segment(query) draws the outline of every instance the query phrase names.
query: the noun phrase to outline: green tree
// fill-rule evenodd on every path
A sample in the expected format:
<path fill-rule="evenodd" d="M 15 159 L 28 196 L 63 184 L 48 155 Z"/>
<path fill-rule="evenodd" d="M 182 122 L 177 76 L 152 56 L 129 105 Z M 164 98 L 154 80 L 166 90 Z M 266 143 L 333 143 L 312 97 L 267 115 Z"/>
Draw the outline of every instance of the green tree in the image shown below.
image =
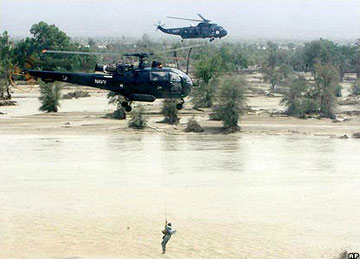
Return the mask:
<path fill-rule="evenodd" d="M 239 116 L 243 114 L 245 110 L 246 101 L 245 92 L 246 81 L 242 77 L 227 76 L 222 79 L 217 92 L 217 104 L 214 108 L 214 113 L 215 111 L 217 117 L 222 120 L 224 128 L 226 128 L 229 132 L 236 131 L 240 129 L 238 125 Z"/>
<path fill-rule="evenodd" d="M 265 82 L 269 82 L 271 86 L 271 91 L 274 91 L 277 84 L 278 85 L 280 83 L 283 78 L 281 72 L 275 67 L 270 66 L 266 64 L 263 64 L 261 71 L 262 71 L 263 77 Z"/>
<path fill-rule="evenodd" d="M 315 64 L 316 79 L 315 77 L 316 83 L 316 91 L 318 95 L 320 103 L 320 113 L 324 116 L 330 118 L 335 118 L 335 114 L 334 111 L 336 103 L 336 88 L 338 84 L 339 80 L 339 73 L 338 69 L 334 66 L 330 64 Z"/>
<path fill-rule="evenodd" d="M 7 30 L 0 35 L 0 99 L 11 99 L 10 88 L 9 89 L 10 83 L 10 77 L 12 72 L 15 72 L 15 67 L 13 61 L 13 53 L 12 44 L 10 40 L 10 38 L 7 32 Z"/>
<path fill-rule="evenodd" d="M 289 89 L 282 99 L 280 103 L 280 104 L 285 106 L 287 107 L 286 112 L 289 116 L 290 115 L 298 117 L 303 117 L 304 115 L 307 111 L 307 106 L 309 103 L 305 95 L 309 90 L 310 86 L 306 80 L 303 76 L 298 76 L 297 78 L 293 79 L 290 83 Z"/>
<path fill-rule="evenodd" d="M 351 64 L 355 71 L 357 76 L 357 79 L 360 80 L 360 39 L 358 39 L 354 47 L 353 48 L 353 52 L 354 50 L 351 60 Z"/>
<path fill-rule="evenodd" d="M 315 73 L 315 65 L 318 64 L 330 64 L 335 65 L 339 63 L 339 59 L 337 45 L 333 42 L 325 39 L 321 39 L 319 40 L 313 41 L 309 43 L 305 43 L 304 51 L 304 55 L 306 67 L 307 70 L 312 72 Z"/>
<path fill-rule="evenodd" d="M 30 33 L 33 35 L 17 43 L 14 50 L 16 63 L 22 68 L 26 68 L 30 62 L 31 66 L 35 66 L 43 69 L 66 70 L 70 71 L 82 68 L 83 70 L 93 69 L 96 62 L 96 57 L 92 56 L 69 55 L 53 54 L 45 54 L 41 52 L 45 49 L 56 50 L 83 51 L 89 51 L 89 48 L 83 47 L 76 43 L 72 43 L 70 37 L 64 32 L 54 25 L 46 24 L 48 23 L 42 21 L 31 26 Z"/>
<path fill-rule="evenodd" d="M 222 60 L 221 55 L 215 55 L 211 57 L 204 56 L 199 60 L 195 67 L 195 75 L 198 80 L 198 84 L 193 87 L 192 96 L 192 101 L 196 107 L 205 108 L 210 108 L 213 104 L 213 98 L 214 100 L 216 86 L 214 84 L 216 78 L 221 74 L 222 70 Z"/>
<path fill-rule="evenodd" d="M 40 106 L 39 110 L 49 112 L 57 112 L 60 105 L 59 103 L 61 92 L 61 87 L 59 82 L 51 83 L 44 83 L 40 80 L 40 94 L 39 101 L 40 99 L 42 105 Z"/>

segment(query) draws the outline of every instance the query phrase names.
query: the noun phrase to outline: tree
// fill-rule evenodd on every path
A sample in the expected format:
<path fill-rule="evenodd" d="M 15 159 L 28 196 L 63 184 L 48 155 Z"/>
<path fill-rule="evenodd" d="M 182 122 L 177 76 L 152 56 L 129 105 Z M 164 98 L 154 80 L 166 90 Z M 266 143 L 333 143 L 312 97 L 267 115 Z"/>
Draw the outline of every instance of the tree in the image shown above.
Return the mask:
<path fill-rule="evenodd" d="M 89 48 L 83 47 L 76 43 L 72 43 L 70 37 L 64 32 L 54 25 L 50 25 L 43 21 L 31 26 L 30 32 L 32 35 L 31 39 L 29 37 L 17 43 L 14 51 L 16 64 L 17 64 L 24 69 L 29 61 L 34 65 L 43 69 L 64 70 L 72 71 L 73 70 L 77 70 L 81 68 L 85 70 L 93 69 L 96 62 L 96 57 L 92 56 L 69 55 L 51 54 L 42 54 L 43 49 L 76 51 L 89 51 Z"/>
<path fill-rule="evenodd" d="M 270 66 L 266 64 L 263 64 L 261 71 L 262 71 L 264 80 L 265 82 L 269 82 L 271 86 L 271 91 L 273 91 L 275 90 L 275 86 L 283 79 L 282 75 L 279 70 L 275 67 Z"/>
<path fill-rule="evenodd" d="M 161 112 L 164 116 L 164 122 L 171 124 L 177 124 L 179 120 L 178 115 L 178 111 L 176 107 L 177 104 L 177 100 L 175 99 L 164 99 L 163 102 Z"/>
<path fill-rule="evenodd" d="M 292 115 L 298 117 L 303 117 L 307 110 L 308 101 L 305 95 L 309 90 L 310 86 L 306 80 L 303 76 L 298 76 L 298 77 L 294 79 L 290 82 L 290 86 L 288 91 L 284 96 L 281 101 L 280 104 L 285 106 L 287 107 L 286 112 L 288 115 Z"/>
<path fill-rule="evenodd" d="M 357 76 L 357 79 L 360 80 L 360 39 L 358 39 L 354 47 L 354 52 L 351 60 L 351 64 L 354 68 Z"/>
<path fill-rule="evenodd" d="M 325 39 L 321 39 L 319 40 L 313 41 L 309 43 L 305 43 L 304 51 L 304 55 L 306 67 L 306 70 L 315 73 L 315 65 L 318 64 L 330 64 L 334 65 L 338 64 L 339 60 L 337 59 L 339 58 L 338 54 L 337 45 L 331 41 Z"/>
<path fill-rule="evenodd" d="M 335 118 L 334 110 L 336 103 L 336 88 L 338 84 L 339 80 L 339 73 L 338 69 L 334 66 L 330 64 L 315 64 L 316 79 L 315 77 L 316 83 L 316 90 L 319 98 L 320 104 L 320 113 L 324 116 L 330 118 Z"/>
<path fill-rule="evenodd" d="M 57 112 L 60 105 L 59 103 L 61 91 L 60 83 L 59 82 L 51 83 L 44 83 L 40 80 L 40 94 L 39 101 L 40 99 L 42 105 L 40 106 L 39 110 L 49 112 Z"/>
<path fill-rule="evenodd" d="M 245 92 L 246 81 L 242 77 L 226 76 L 221 81 L 220 87 L 217 92 L 217 104 L 214 109 L 215 114 L 216 113 L 217 117 L 221 119 L 224 127 L 230 132 L 239 130 L 238 122 L 239 120 L 239 116 L 243 114 L 245 110 L 246 101 Z"/>
<path fill-rule="evenodd" d="M 10 83 L 10 79 L 11 73 L 15 71 L 15 66 L 13 62 L 13 56 L 12 43 L 10 42 L 10 38 L 7 32 L 7 30 L 0 35 L 0 99 L 11 99 L 10 88 L 9 89 Z"/>
<path fill-rule="evenodd" d="M 193 99 L 192 100 L 196 107 L 206 108 L 210 108 L 213 104 L 213 100 L 215 95 L 215 87 L 214 83 L 216 78 L 221 74 L 222 70 L 222 59 L 220 55 L 215 55 L 211 57 L 202 56 L 200 60 L 196 65 L 195 70 L 195 75 L 198 80 L 198 85 L 193 87 L 192 95 Z"/>

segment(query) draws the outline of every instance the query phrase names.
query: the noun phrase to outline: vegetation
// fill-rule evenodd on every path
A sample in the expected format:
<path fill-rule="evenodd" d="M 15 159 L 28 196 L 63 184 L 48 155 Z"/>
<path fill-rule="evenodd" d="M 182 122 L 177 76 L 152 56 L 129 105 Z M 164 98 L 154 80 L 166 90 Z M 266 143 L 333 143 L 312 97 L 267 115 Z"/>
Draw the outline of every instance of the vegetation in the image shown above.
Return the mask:
<path fill-rule="evenodd" d="M 334 119 L 335 117 L 334 109 L 336 104 L 336 88 L 338 84 L 339 78 L 338 70 L 333 65 L 329 64 L 321 65 L 323 64 L 316 64 L 315 67 L 316 78 L 315 79 L 316 83 L 316 87 L 315 91 L 318 96 L 320 104 L 320 109 L 319 111 L 322 116 Z"/>
<path fill-rule="evenodd" d="M 146 127 L 146 120 L 144 117 L 144 108 L 141 106 L 137 106 L 131 113 L 131 119 L 128 123 L 129 127 L 132 128 L 138 129 L 142 129 Z"/>
<path fill-rule="evenodd" d="M 351 94 L 352 96 L 356 96 L 360 95 L 360 80 L 358 80 L 354 82 L 351 87 Z"/>
<path fill-rule="evenodd" d="M 299 76 L 291 81 L 290 84 L 289 88 L 287 92 L 284 96 L 280 103 L 281 104 L 287 107 L 286 112 L 289 116 L 290 115 L 298 117 L 304 117 L 306 113 L 310 112 L 311 108 L 307 106 L 310 105 L 310 102 L 306 95 L 310 88 L 310 86 L 306 80 L 303 76 Z"/>
<path fill-rule="evenodd" d="M 316 76 L 314 85 L 310 85 L 304 77 L 300 76 L 290 82 L 289 89 L 281 101 L 281 104 L 287 107 L 286 112 L 287 114 L 298 117 L 305 117 L 306 114 L 318 113 L 322 116 L 334 119 L 335 115 L 334 111 L 336 104 L 336 95 L 340 93 L 341 95 L 341 88 L 339 88 L 338 82 L 339 78 L 338 71 L 333 65 L 329 64 L 321 65 L 323 64 L 315 64 L 315 71 Z"/>
<path fill-rule="evenodd" d="M 351 95 L 360 95 L 360 40 L 351 44 L 341 45 L 325 39 L 320 39 L 309 42 L 281 44 L 270 42 L 265 43 L 259 42 L 255 43 L 223 42 L 219 45 L 210 44 L 205 48 L 194 48 L 190 57 L 190 73 L 195 82 L 191 95 L 195 107 L 220 109 L 217 98 L 222 82 L 221 77 L 228 74 L 247 72 L 261 72 L 264 80 L 268 82 L 272 91 L 281 86 L 280 91 L 287 85 L 289 90 L 285 95 L 282 104 L 286 106 L 288 115 L 302 117 L 307 114 L 315 113 L 325 117 L 334 118 L 334 111 L 337 97 L 341 96 L 342 90 L 339 84 L 344 78 L 345 73 L 356 73 L 357 81 L 352 85 Z M 146 34 L 139 40 L 129 39 L 125 37 L 113 40 L 85 39 L 78 38 L 74 41 L 56 26 L 42 21 L 31 26 L 30 30 L 31 36 L 21 40 L 13 41 L 6 31 L 0 34 L 0 99 L 11 99 L 9 75 L 18 68 L 33 68 L 74 71 L 92 71 L 97 60 L 95 56 L 77 55 L 50 55 L 42 54 L 43 49 L 78 51 L 101 51 L 122 53 L 127 52 L 143 52 L 151 50 L 156 53 L 153 58 L 162 61 L 164 65 L 175 65 L 184 70 L 187 63 L 188 51 L 176 51 L 177 62 L 171 56 L 157 51 L 179 47 L 178 43 L 153 40 Z M 162 111 L 165 116 L 165 120 L 170 123 L 178 123 L 177 110 L 172 106 L 170 101 L 166 101 Z M 125 114 L 121 106 L 120 98 L 117 104 L 115 117 L 125 118 Z M 313 80 L 304 81 L 297 76 L 304 72 L 312 72 Z M 101 63 L 111 63 L 117 61 L 114 57 L 102 57 Z M 214 113 L 212 117 L 218 119 L 218 113 Z"/>
<path fill-rule="evenodd" d="M 176 99 L 165 99 L 163 102 L 161 112 L 164 116 L 165 117 L 164 120 L 165 123 L 173 124 L 177 124 L 179 120 L 178 115 L 178 111 L 176 107 L 177 101 Z"/>
<path fill-rule="evenodd" d="M 39 101 L 40 99 L 42 105 L 40 106 L 39 110 L 49 112 L 57 112 L 60 105 L 59 103 L 61 90 L 60 83 L 56 82 L 56 83 L 47 83 L 40 82 L 40 94 Z"/>
<path fill-rule="evenodd" d="M 193 116 L 192 118 L 190 118 L 184 131 L 187 132 L 193 132 L 200 133 L 204 131 L 203 129 L 195 119 Z"/>
<path fill-rule="evenodd" d="M 217 115 L 217 117 L 221 119 L 223 123 L 224 128 L 229 132 L 237 131 L 241 128 L 238 126 L 239 116 L 243 114 L 245 110 L 245 103 L 246 99 L 244 94 L 246 82 L 242 77 L 227 76 L 222 79 L 220 86 L 217 92 L 217 104 L 214 111 Z"/>
<path fill-rule="evenodd" d="M 5 30 L 0 36 L 0 99 L 11 99 L 11 95 L 9 87 L 10 85 L 10 75 L 15 69 L 13 57 L 12 44 L 10 40 L 10 38 L 7 32 Z"/>
<path fill-rule="evenodd" d="M 126 119 L 126 113 L 124 109 L 121 104 L 124 100 L 125 99 L 121 96 L 113 92 L 109 92 L 107 96 L 109 100 L 107 103 L 116 105 L 116 109 L 109 117 L 120 120 L 125 119 Z"/>
<path fill-rule="evenodd" d="M 197 85 L 193 87 L 192 101 L 196 107 L 201 108 L 210 108 L 213 104 L 215 93 L 216 88 L 214 82 L 221 73 L 222 69 L 222 59 L 220 55 L 215 55 L 211 57 L 202 56 L 198 62 L 195 67 L 195 75 L 198 80 Z"/>

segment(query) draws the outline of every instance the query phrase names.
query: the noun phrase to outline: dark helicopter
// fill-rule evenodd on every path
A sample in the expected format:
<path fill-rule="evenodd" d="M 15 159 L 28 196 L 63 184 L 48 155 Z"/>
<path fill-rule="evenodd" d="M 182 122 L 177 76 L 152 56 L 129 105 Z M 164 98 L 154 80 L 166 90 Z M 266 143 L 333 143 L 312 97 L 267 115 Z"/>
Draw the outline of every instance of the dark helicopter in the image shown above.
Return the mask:
<path fill-rule="evenodd" d="M 211 22 L 211 20 L 205 19 L 201 14 L 197 14 L 202 20 L 195 19 L 191 19 L 175 17 L 169 17 L 167 18 L 176 19 L 194 21 L 200 22 L 195 26 L 175 28 L 164 28 L 160 23 L 156 25 L 159 30 L 163 32 L 168 34 L 177 35 L 181 36 L 182 40 L 184 39 L 201 38 L 210 38 L 210 42 L 217 38 L 221 39 L 227 35 L 227 31 L 223 27 Z"/>
<path fill-rule="evenodd" d="M 144 59 L 152 55 L 154 53 L 132 53 L 123 55 L 129 57 L 135 57 L 139 58 L 139 63 L 137 67 L 131 64 L 119 63 L 112 65 L 104 65 L 96 64 L 95 71 L 101 73 L 87 73 L 59 72 L 47 70 L 24 70 L 22 74 L 29 80 L 29 77 L 38 78 L 47 83 L 57 81 L 65 82 L 108 90 L 124 96 L 125 100 L 122 105 L 128 113 L 131 111 L 131 104 L 133 101 L 152 102 L 157 99 L 170 98 L 180 99 L 182 101 L 176 105 L 179 110 L 183 108 L 184 98 L 189 95 L 192 87 L 192 81 L 188 75 L 178 69 L 162 67 L 161 62 L 153 61 L 150 66 L 146 64 Z M 102 55 L 105 53 L 78 52 L 66 51 L 58 51 L 44 50 L 43 53 L 77 54 L 90 55 Z"/>

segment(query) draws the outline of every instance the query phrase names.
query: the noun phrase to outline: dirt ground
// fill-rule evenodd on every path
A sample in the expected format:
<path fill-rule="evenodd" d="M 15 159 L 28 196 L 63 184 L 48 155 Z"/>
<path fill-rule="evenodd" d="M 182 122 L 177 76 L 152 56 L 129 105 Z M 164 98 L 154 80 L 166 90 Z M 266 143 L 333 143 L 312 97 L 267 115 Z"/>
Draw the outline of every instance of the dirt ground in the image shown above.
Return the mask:
<path fill-rule="evenodd" d="M 44 113 L 39 111 L 39 89 L 35 86 L 31 92 L 22 92 L 18 90 L 27 90 L 30 86 L 19 86 L 19 89 L 14 89 L 13 98 L 18 104 L 17 106 L 6 106 L 0 107 L 0 133 L 19 134 L 100 134 L 117 134 L 124 131 L 128 133 L 139 133 L 139 131 L 128 129 L 128 121 L 130 116 L 125 120 L 106 119 L 106 115 L 114 110 L 116 106 L 107 104 L 106 91 L 101 91 L 93 88 L 81 87 L 80 89 L 89 92 L 92 97 L 66 100 L 61 100 L 61 106 L 58 113 Z M 298 119 L 282 114 L 285 108 L 279 104 L 282 97 L 281 94 L 268 94 L 269 85 L 263 82 L 261 75 L 254 73 L 246 76 L 249 83 L 247 94 L 247 102 L 249 110 L 240 120 L 241 132 L 236 134 L 278 134 L 327 135 L 333 137 L 340 137 L 346 135 L 350 137 L 355 133 L 360 131 L 360 98 L 348 97 L 353 75 L 346 76 L 348 80 L 343 83 L 343 97 L 339 98 L 339 104 L 336 109 L 337 119 L 333 120 L 321 118 Z M 184 108 L 180 113 L 180 122 L 177 126 L 160 123 L 163 119 L 160 113 L 161 99 L 149 104 L 144 103 L 148 125 L 144 132 L 175 134 L 190 134 L 182 132 L 187 122 L 193 115 L 204 129 L 203 134 L 219 134 L 223 133 L 221 122 L 209 120 L 210 109 L 196 110 L 192 109 L 192 105 L 187 99 Z M 76 86 L 64 86 L 63 93 L 74 91 L 80 88 Z"/>

